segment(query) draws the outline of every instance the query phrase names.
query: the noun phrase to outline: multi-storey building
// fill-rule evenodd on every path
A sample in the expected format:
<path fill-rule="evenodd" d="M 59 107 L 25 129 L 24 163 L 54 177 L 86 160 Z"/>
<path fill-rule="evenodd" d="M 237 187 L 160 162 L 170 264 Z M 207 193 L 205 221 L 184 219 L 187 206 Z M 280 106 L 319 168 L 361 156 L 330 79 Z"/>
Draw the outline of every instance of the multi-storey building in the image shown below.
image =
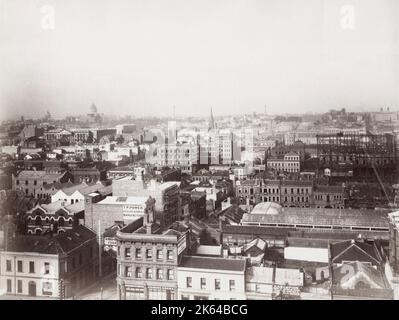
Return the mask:
<path fill-rule="evenodd" d="M 72 177 L 70 173 L 66 171 L 62 173 L 50 173 L 45 171 L 33 170 L 22 170 L 16 175 L 12 175 L 12 190 L 19 190 L 24 192 L 26 196 L 36 197 L 36 191 L 40 188 L 47 184 L 56 183 L 64 183 L 72 179 Z"/>
<path fill-rule="evenodd" d="M 197 144 L 185 143 L 177 143 L 175 144 L 163 144 L 157 147 L 157 159 L 156 161 L 157 165 L 162 166 L 176 167 L 180 168 L 183 173 L 193 173 L 193 166 L 197 165 L 199 160 L 199 148 Z"/>
<path fill-rule="evenodd" d="M 262 202 L 275 202 L 280 204 L 285 207 L 310 207 L 314 206 L 313 183 L 312 181 L 304 180 L 270 180 L 254 179 L 256 180 L 236 181 L 236 197 L 243 203 L 247 203 L 248 200 L 250 205 L 253 205 Z M 317 205 L 321 206 L 321 198 Z M 327 200 L 323 207 L 328 205 Z"/>
<path fill-rule="evenodd" d="M 116 232 L 117 246 L 117 258 L 118 268 L 117 279 L 118 295 L 121 300 L 142 299 L 174 300 L 178 298 L 177 293 L 178 288 L 177 281 L 177 269 L 179 261 L 189 247 L 189 233 L 188 229 L 180 227 L 177 223 L 164 231 L 158 223 L 154 222 L 154 214 L 152 210 L 148 210 L 143 218 L 135 221 Z"/>
<path fill-rule="evenodd" d="M 74 229 L 53 237 L 37 236 L 18 236 L 8 241 L 6 250 L 0 252 L 0 288 L 5 288 L 6 294 L 18 296 L 36 296 L 42 298 L 49 297 L 58 299 L 71 297 L 87 286 L 93 283 L 98 277 L 98 247 L 95 233 L 81 225 Z"/>
<path fill-rule="evenodd" d="M 345 208 L 344 197 L 344 189 L 342 186 L 338 186 L 316 185 L 313 192 L 314 202 L 314 206 L 318 208 Z"/>
<path fill-rule="evenodd" d="M 155 206 L 155 199 L 151 198 L 151 196 L 107 196 L 99 201 L 95 201 L 96 196 L 92 194 L 86 195 L 85 210 L 85 225 L 101 234 L 107 229 L 117 224 L 127 225 L 143 217 L 146 211 Z"/>
<path fill-rule="evenodd" d="M 128 177 L 112 181 L 113 196 L 131 196 L 146 197 L 151 196 L 155 201 L 155 218 L 158 219 L 163 226 L 167 226 L 178 219 L 178 196 L 180 188 L 180 182 L 171 181 L 165 182 L 159 182 L 154 179 L 148 181 L 144 181 L 144 175 L 138 175 L 133 178 Z"/>
<path fill-rule="evenodd" d="M 49 232 L 58 234 L 71 229 L 79 224 L 79 220 L 83 221 L 84 215 L 84 203 L 83 201 L 72 204 L 65 204 L 62 199 L 49 204 L 43 204 L 37 205 L 26 213 L 27 234 L 31 234 L 40 235 Z"/>
<path fill-rule="evenodd" d="M 184 256 L 181 261 L 178 268 L 178 284 L 179 300 L 216 300 L 220 299 L 227 300 L 241 300 L 246 299 L 245 284 L 246 259 L 237 259 L 221 258 L 198 256 Z"/>
<path fill-rule="evenodd" d="M 278 173 L 289 173 L 300 172 L 300 155 L 297 154 L 293 152 L 284 155 L 284 158 L 268 158 L 266 164 L 267 162 L 267 168 L 274 171 Z"/>
<path fill-rule="evenodd" d="M 339 133 L 335 134 L 325 134 L 317 136 L 317 153 L 319 160 L 319 168 L 323 170 L 329 167 L 333 172 L 335 168 L 345 164 L 349 164 L 353 166 L 353 179 L 360 181 L 393 181 L 397 176 L 398 168 L 397 159 L 397 152 L 395 136 L 392 134 L 382 134 L 378 135 L 370 134 L 348 134 Z"/>

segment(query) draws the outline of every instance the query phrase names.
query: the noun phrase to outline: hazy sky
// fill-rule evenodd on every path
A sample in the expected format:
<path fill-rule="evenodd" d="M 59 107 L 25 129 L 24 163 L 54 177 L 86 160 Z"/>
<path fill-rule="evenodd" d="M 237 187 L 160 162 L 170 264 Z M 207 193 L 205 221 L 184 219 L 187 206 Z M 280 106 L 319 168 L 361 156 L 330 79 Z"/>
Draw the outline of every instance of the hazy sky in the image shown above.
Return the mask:
<path fill-rule="evenodd" d="M 270 113 L 325 111 L 334 107 L 345 107 L 350 110 L 365 110 L 388 106 L 399 110 L 399 0 L 390 0 L 194 0 L 0 0 L 0 105 L 2 118 L 17 115 L 40 116 L 48 109 L 55 117 L 87 112 L 93 101 L 101 113 L 143 115 L 172 115 L 175 104 L 177 115 L 208 115 L 211 105 L 215 115 L 251 112 L 263 112 L 265 103 Z"/>

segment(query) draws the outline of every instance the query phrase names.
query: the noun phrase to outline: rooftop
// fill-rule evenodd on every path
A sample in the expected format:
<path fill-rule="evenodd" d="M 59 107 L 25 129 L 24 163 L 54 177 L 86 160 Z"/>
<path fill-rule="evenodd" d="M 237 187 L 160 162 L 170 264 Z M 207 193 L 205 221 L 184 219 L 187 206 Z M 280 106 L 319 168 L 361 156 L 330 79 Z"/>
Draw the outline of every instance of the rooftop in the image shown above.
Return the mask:
<path fill-rule="evenodd" d="M 246 260 L 242 259 L 234 259 L 218 258 L 208 257 L 188 256 L 183 257 L 179 267 L 184 268 L 201 269 L 224 270 L 229 271 L 244 272 L 246 265 Z"/>
<path fill-rule="evenodd" d="M 97 203 L 99 204 L 114 205 L 145 205 L 149 198 L 150 197 L 130 196 L 132 197 L 120 196 L 108 196 L 101 201 Z"/>
<path fill-rule="evenodd" d="M 340 226 L 341 227 L 346 226 L 388 229 L 388 219 L 387 212 L 383 210 L 355 209 L 342 209 L 310 208 L 283 208 L 279 205 L 271 206 L 261 203 L 254 208 L 250 214 L 244 214 L 241 222 L 245 224 L 248 223 L 273 224 L 300 225 Z"/>
<path fill-rule="evenodd" d="M 53 237 L 47 236 L 41 236 L 21 235 L 9 241 L 7 251 L 10 252 L 37 253 L 46 254 L 65 254 L 80 246 L 87 241 L 96 238 L 96 234 L 84 226 L 80 225 L 75 228 L 75 229 L 67 231 Z"/>

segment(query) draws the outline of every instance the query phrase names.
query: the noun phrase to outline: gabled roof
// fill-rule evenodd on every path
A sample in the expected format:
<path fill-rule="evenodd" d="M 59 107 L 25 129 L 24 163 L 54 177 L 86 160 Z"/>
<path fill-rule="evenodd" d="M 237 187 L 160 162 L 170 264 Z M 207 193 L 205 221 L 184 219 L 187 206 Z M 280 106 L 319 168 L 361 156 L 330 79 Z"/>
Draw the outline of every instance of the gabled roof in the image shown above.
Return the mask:
<path fill-rule="evenodd" d="M 346 240 L 337 243 L 331 244 L 331 258 L 333 263 L 341 263 L 347 261 L 352 261 L 369 262 L 374 265 L 382 263 L 382 258 L 379 253 L 375 246 L 361 241 L 351 240 Z"/>
<path fill-rule="evenodd" d="M 20 235 L 15 238 L 10 240 L 7 247 L 7 252 L 35 253 L 48 254 L 65 254 L 80 246 L 87 241 L 96 238 L 96 234 L 81 224 L 75 228 L 53 237 L 49 236 L 25 235 Z"/>
<path fill-rule="evenodd" d="M 381 271 L 377 269 L 366 263 L 355 261 L 357 262 L 346 263 L 338 267 L 333 268 L 334 282 L 335 285 L 339 285 L 343 289 L 356 289 L 357 284 L 361 282 L 373 289 L 385 289 L 390 288 Z M 351 270 L 351 272 L 347 271 Z"/>

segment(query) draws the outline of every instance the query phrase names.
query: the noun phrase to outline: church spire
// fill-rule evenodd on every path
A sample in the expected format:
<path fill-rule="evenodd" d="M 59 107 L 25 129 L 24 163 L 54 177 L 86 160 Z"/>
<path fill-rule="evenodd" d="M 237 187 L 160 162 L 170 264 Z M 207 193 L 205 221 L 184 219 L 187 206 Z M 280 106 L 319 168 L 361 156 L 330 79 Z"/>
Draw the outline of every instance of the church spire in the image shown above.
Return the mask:
<path fill-rule="evenodd" d="M 209 127 L 210 131 L 211 129 L 215 129 L 215 123 L 213 115 L 212 107 L 211 106 L 210 120 Z"/>

